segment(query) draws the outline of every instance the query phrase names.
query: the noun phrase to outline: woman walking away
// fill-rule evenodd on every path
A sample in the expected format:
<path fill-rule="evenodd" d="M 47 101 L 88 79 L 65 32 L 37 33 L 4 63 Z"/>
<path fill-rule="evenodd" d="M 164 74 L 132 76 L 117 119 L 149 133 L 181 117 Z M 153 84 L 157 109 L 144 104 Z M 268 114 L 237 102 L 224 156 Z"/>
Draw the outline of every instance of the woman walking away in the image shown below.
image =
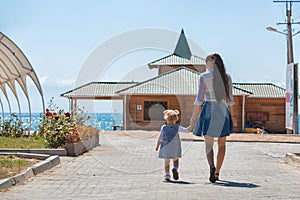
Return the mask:
<path fill-rule="evenodd" d="M 157 142 L 156 149 L 157 152 L 159 148 L 159 158 L 163 158 L 165 161 L 165 179 L 166 181 L 170 181 L 170 159 L 174 160 L 173 161 L 173 167 L 172 171 L 173 177 L 176 180 L 180 179 L 179 178 L 178 168 L 179 166 L 179 159 L 181 156 L 181 143 L 179 135 L 178 131 L 179 132 L 188 132 L 189 127 L 186 128 L 176 124 L 176 121 L 178 121 L 179 117 L 178 118 L 179 112 L 178 110 L 165 110 L 164 113 L 164 118 L 166 122 L 161 128 L 160 134 Z"/>
<path fill-rule="evenodd" d="M 207 56 L 206 61 L 206 72 L 200 75 L 198 92 L 194 104 L 193 114 L 190 121 L 191 125 L 195 125 L 193 133 L 198 136 L 204 136 L 207 160 L 210 168 L 210 174 L 209 181 L 214 182 L 219 179 L 219 174 L 224 160 L 226 149 L 226 136 L 229 136 L 232 131 L 233 133 L 233 125 L 236 126 L 237 122 L 231 115 L 230 108 L 234 103 L 232 92 L 232 81 L 230 75 L 226 73 L 225 67 L 222 59 L 220 55 L 215 53 Z M 218 138 L 218 150 L 216 164 L 215 168 L 213 145 L 214 145 L 214 138 Z"/>

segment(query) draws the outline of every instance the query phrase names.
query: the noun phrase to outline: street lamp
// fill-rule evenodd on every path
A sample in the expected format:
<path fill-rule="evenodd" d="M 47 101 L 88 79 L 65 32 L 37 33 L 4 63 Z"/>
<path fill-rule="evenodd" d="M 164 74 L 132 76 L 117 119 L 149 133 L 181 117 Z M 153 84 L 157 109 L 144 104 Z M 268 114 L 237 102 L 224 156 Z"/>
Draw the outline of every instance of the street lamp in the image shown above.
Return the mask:
<path fill-rule="evenodd" d="M 270 31 L 279 33 L 287 36 L 289 34 L 279 31 L 276 29 L 272 27 L 266 27 L 267 30 Z M 297 34 L 298 34 L 298 33 L 297 32 Z M 295 33 L 295 35 L 296 35 L 296 34 Z"/>
<path fill-rule="evenodd" d="M 298 65 L 296 64 L 295 63 L 293 69 L 294 73 L 293 80 L 294 85 L 293 90 L 293 124 L 292 129 L 294 134 L 298 134 Z M 287 36 L 287 64 L 294 63 L 293 54 L 293 48 L 292 37 L 300 33 L 300 31 L 299 31 L 294 34 L 292 34 L 292 30 L 291 25 L 290 18 L 287 19 L 289 19 L 287 24 L 288 26 L 288 33 L 286 33 L 279 31 L 276 29 L 272 27 L 266 27 L 267 30 L 270 31 L 279 33 L 284 35 Z"/>

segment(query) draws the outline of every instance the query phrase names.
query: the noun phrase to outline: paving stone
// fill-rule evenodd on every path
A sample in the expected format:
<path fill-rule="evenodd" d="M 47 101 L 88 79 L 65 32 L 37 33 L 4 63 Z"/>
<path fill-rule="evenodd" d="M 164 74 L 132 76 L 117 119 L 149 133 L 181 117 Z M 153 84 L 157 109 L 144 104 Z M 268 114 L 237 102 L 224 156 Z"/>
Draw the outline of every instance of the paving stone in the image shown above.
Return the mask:
<path fill-rule="evenodd" d="M 101 135 L 100 145 L 89 152 L 79 157 L 60 157 L 61 164 L 32 178 L 24 184 L 11 187 L 9 191 L 0 193 L 0 199 L 109 199 L 215 199 L 300 199 L 299 187 L 300 169 L 284 162 L 285 155 L 290 152 L 299 152 L 300 144 L 284 143 L 228 142 L 225 160 L 220 175 L 220 181 L 212 184 L 208 181 L 209 173 L 208 165 L 206 160 L 204 143 L 200 141 L 182 141 L 183 156 L 180 160 L 179 174 L 181 179 L 168 183 L 163 180 L 164 171 L 162 159 L 157 158 L 158 154 L 155 150 L 156 139 L 149 137 L 136 137 L 136 135 L 123 136 L 109 135 Z M 217 151 L 216 143 L 213 150 Z"/>

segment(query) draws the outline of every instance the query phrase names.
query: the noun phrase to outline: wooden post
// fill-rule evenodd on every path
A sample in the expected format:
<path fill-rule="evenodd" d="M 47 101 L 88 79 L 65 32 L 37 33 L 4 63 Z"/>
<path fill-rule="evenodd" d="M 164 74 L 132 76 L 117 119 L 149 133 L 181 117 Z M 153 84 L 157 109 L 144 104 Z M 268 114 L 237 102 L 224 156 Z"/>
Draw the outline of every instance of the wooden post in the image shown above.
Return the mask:
<path fill-rule="evenodd" d="M 124 130 L 127 130 L 127 96 L 125 93 L 123 100 L 123 124 Z"/>
<path fill-rule="evenodd" d="M 242 108 L 242 130 L 244 133 L 245 129 L 245 95 L 243 95 Z"/>

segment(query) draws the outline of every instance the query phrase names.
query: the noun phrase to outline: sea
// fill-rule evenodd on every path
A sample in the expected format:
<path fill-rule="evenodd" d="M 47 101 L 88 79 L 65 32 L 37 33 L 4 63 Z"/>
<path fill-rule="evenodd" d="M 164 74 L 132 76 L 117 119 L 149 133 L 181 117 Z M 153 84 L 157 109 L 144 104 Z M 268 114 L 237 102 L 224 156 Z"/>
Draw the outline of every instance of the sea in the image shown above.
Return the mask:
<path fill-rule="evenodd" d="M 123 123 L 123 118 L 122 113 L 88 113 L 89 119 L 85 124 L 99 129 L 100 130 L 114 130 L 114 125 L 116 129 L 116 130 L 120 130 Z M 16 115 L 21 118 L 21 119 L 23 123 L 23 128 L 27 128 L 30 126 L 31 131 L 35 131 L 38 130 L 38 126 L 41 122 L 41 113 L 32 113 L 31 118 L 31 127 L 29 121 L 30 120 L 29 113 L 22 113 L 20 117 L 17 113 Z M 4 121 L 10 119 L 10 114 L 8 113 L 4 113 Z M 300 130 L 300 116 L 299 114 L 298 121 L 298 130 Z M 2 116 L 1 119 L 2 121 Z"/>
<path fill-rule="evenodd" d="M 100 130 L 113 130 L 115 125 L 116 126 L 116 130 L 119 130 L 122 123 L 123 118 L 122 117 L 122 113 L 89 113 L 88 116 L 89 116 L 89 120 L 87 120 L 85 124 L 99 129 Z M 20 117 L 22 122 L 23 122 L 22 127 L 26 128 L 30 127 L 31 131 L 35 131 L 38 130 L 38 126 L 41 122 L 41 113 L 32 113 L 31 116 L 31 127 L 30 124 L 30 117 L 29 113 L 21 113 L 21 115 L 15 113 L 19 119 Z M 4 121 L 9 120 L 11 115 L 9 114 L 11 113 L 4 113 Z M 1 115 L 1 122 L 3 121 L 2 118 L 3 118 Z"/>

